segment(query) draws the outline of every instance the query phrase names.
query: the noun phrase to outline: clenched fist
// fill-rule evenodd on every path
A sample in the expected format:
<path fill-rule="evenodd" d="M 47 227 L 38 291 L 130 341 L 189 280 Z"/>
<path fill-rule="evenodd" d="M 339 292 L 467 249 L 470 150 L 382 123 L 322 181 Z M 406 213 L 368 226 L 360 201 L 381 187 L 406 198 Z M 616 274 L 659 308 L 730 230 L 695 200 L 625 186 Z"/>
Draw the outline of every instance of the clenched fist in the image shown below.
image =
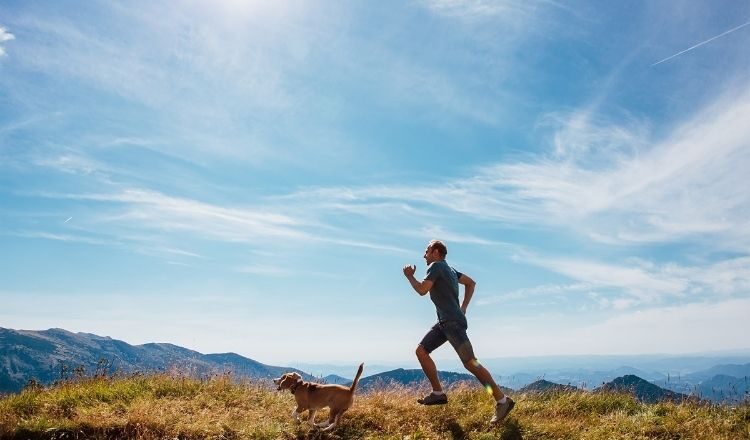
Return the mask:
<path fill-rule="evenodd" d="M 403 268 L 403 272 L 406 277 L 410 277 L 413 276 L 416 270 L 416 266 L 414 265 L 405 265 Z"/>

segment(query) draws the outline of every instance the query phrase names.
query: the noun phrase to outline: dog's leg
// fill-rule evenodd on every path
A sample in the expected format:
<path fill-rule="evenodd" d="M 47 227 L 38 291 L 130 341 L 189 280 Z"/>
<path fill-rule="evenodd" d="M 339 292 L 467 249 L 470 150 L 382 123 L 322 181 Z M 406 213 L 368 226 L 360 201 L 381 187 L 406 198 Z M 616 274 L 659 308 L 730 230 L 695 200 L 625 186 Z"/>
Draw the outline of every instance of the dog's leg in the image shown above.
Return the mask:
<path fill-rule="evenodd" d="M 309 411 L 309 415 L 308 422 L 310 425 L 311 426 L 315 426 L 315 422 L 314 421 L 317 410 L 313 409 L 310 409 Z"/>
<path fill-rule="evenodd" d="M 294 418 L 297 423 L 301 423 L 299 408 L 300 407 L 298 407 L 294 409 L 292 413 L 292 417 Z"/>
<path fill-rule="evenodd" d="M 315 424 L 316 427 L 321 428 L 325 428 L 329 426 L 330 424 L 330 420 L 323 420 L 322 422 Z"/>
<path fill-rule="evenodd" d="M 341 412 L 335 412 L 337 413 L 332 412 L 330 417 L 329 418 L 329 422 L 328 426 L 321 430 L 324 431 L 329 431 L 333 429 L 336 426 L 339 419 L 341 415 Z"/>

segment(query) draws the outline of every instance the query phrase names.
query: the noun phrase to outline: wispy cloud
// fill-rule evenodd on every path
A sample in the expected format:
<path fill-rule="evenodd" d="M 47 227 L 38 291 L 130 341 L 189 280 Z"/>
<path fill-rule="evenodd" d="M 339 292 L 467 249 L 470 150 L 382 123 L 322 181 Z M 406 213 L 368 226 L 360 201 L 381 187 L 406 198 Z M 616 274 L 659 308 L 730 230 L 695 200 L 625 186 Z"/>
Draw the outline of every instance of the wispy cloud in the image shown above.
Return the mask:
<path fill-rule="evenodd" d="M 243 206 L 228 206 L 167 195 L 161 192 L 136 188 L 127 188 L 119 191 L 96 193 L 28 193 L 23 196 L 92 202 L 100 204 L 95 211 L 90 211 L 87 220 L 79 220 L 77 226 L 104 236 L 127 237 L 126 243 L 137 243 L 136 250 L 142 252 L 143 246 L 153 241 L 152 237 L 141 237 L 137 235 L 147 231 L 156 231 L 175 240 L 187 233 L 194 237 L 229 243 L 242 243 L 257 246 L 275 246 L 282 242 L 295 242 L 304 241 L 331 244 L 386 252 L 407 253 L 407 249 L 385 242 L 369 241 L 354 233 L 322 223 L 314 217 L 289 216 L 285 211 L 295 211 L 294 207 L 281 208 L 269 205 Z M 202 255 L 162 245 L 151 245 L 150 252 L 178 254 L 182 256 L 197 257 Z"/>
<path fill-rule="evenodd" d="M 663 269 L 652 268 L 642 264 L 638 261 L 632 261 L 627 265 L 620 265 L 595 261 L 566 258 L 556 258 L 527 255 L 519 258 L 526 262 L 540 266 L 580 282 L 577 286 L 582 288 L 584 285 L 591 289 L 600 288 L 618 288 L 618 295 L 623 293 L 636 299 L 640 302 L 653 303 L 668 296 L 677 296 L 685 294 L 690 281 L 674 273 L 673 269 L 669 268 Z"/>
<path fill-rule="evenodd" d="M 531 297 L 541 296 L 562 295 L 566 295 L 570 293 L 577 293 L 590 291 L 594 286 L 588 283 L 575 283 L 573 284 L 548 284 L 525 288 L 518 289 L 505 293 L 493 295 L 483 295 L 476 300 L 477 305 L 487 305 L 499 303 L 503 303 Z"/>
<path fill-rule="evenodd" d="M 447 230 L 440 226 L 434 225 L 429 225 L 422 228 L 422 233 L 423 235 L 450 242 L 484 245 L 489 246 L 500 246 L 513 247 L 513 245 L 509 243 L 492 240 L 469 234 L 455 232 Z"/>
<path fill-rule="evenodd" d="M 514 0 L 504 1 L 482 0 L 428 0 L 424 3 L 436 13 L 446 15 L 460 17 L 466 19 L 495 18 L 499 17 L 511 20 L 519 16 L 525 16 L 533 14 L 538 8 L 546 6 L 562 7 L 560 3 L 550 0 L 538 0 L 528 1 Z"/>
<path fill-rule="evenodd" d="M 747 346 L 745 334 L 750 331 L 750 324 L 747 319 L 747 311 L 750 306 L 750 298 L 738 298 L 719 301 L 701 301 L 689 304 L 667 305 L 644 310 L 638 309 L 621 312 L 598 322 L 591 322 L 591 318 L 581 319 L 580 315 L 567 315 L 559 317 L 548 317 L 548 321 L 554 321 L 554 332 L 545 326 L 540 326 L 535 322 L 505 318 L 508 323 L 504 329 L 508 343 L 503 345 L 503 351 L 526 355 L 587 354 L 595 353 L 601 354 L 688 353 L 742 348 Z M 475 322 L 474 328 L 476 344 L 492 347 L 493 327 L 481 322 Z"/>
<path fill-rule="evenodd" d="M 259 237 L 309 238 L 309 235 L 301 230 L 302 223 L 298 220 L 282 214 L 261 209 L 245 208 L 229 208 L 189 199 L 169 196 L 159 192 L 139 189 L 127 189 L 116 193 L 86 194 L 47 194 L 48 197 L 83 200 L 121 204 L 125 209 L 99 217 L 100 221 L 117 223 L 126 227 L 131 223 L 137 228 L 171 231 L 188 231 L 229 241 L 247 241 Z"/>
<path fill-rule="evenodd" d="M 541 155 L 522 162 L 496 164 L 481 168 L 472 176 L 450 180 L 438 186 L 384 185 L 354 188 L 323 188 L 302 191 L 289 197 L 327 206 L 355 207 L 360 210 L 369 205 L 388 203 L 428 213 L 443 209 L 470 218 L 516 225 L 555 227 L 576 231 L 586 237 L 610 244 L 639 244 L 711 237 L 708 246 L 723 249 L 747 249 L 750 212 L 750 194 L 742 190 L 747 184 L 746 170 L 750 168 L 750 126 L 745 123 L 745 115 L 750 114 L 750 94 L 744 86 L 733 90 L 680 124 L 661 140 L 652 139 L 642 123 L 633 127 L 596 123 L 589 118 L 582 120 L 575 115 L 556 132 L 551 154 Z"/>
<path fill-rule="evenodd" d="M 5 48 L 4 50 L 3 44 L 7 42 L 7 41 L 14 40 L 15 36 L 11 33 L 7 31 L 4 27 L 0 26 L 0 57 L 6 55 Z"/>
<path fill-rule="evenodd" d="M 79 243 L 102 246 L 123 246 L 121 241 L 106 239 L 94 238 L 86 236 L 71 234 L 66 234 L 42 231 L 21 231 L 14 233 L 11 232 L 7 234 L 21 237 L 42 239 L 74 243 Z"/>
<path fill-rule="evenodd" d="M 71 149 L 67 149 L 64 153 L 53 155 L 36 155 L 30 159 L 34 166 L 50 168 L 63 173 L 83 175 L 90 175 L 98 173 L 102 176 L 111 168 L 107 165 L 93 159 L 87 155 Z"/>
<path fill-rule="evenodd" d="M 577 281 L 577 283 L 560 286 L 556 285 L 540 286 L 500 295 L 488 300 L 488 303 L 517 298 L 521 294 L 595 293 L 592 298 L 604 307 L 627 308 L 638 305 L 659 305 L 676 298 L 687 303 L 705 300 L 706 298 L 729 297 L 736 295 L 744 295 L 750 288 L 750 257 L 738 257 L 704 265 L 688 266 L 671 263 L 658 264 L 638 259 L 631 259 L 620 264 L 572 258 L 527 255 L 515 257 L 522 261 L 542 267 Z"/>
<path fill-rule="evenodd" d="M 255 264 L 253 265 L 248 265 L 237 269 L 238 272 L 242 273 L 265 276 L 280 277 L 284 277 L 292 274 L 294 272 L 284 267 L 261 264 Z"/>

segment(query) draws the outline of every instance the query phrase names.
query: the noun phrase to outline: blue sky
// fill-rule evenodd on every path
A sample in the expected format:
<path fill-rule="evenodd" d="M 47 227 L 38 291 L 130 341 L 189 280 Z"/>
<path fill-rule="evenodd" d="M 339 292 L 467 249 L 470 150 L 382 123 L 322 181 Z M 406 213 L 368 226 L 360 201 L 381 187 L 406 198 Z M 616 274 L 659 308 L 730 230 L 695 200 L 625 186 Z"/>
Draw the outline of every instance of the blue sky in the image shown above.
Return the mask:
<path fill-rule="evenodd" d="M 403 264 L 417 264 L 422 275 L 424 245 L 433 237 L 447 241 L 449 263 L 479 282 L 469 313 L 469 333 L 479 357 L 569 354 L 685 353 L 749 348 L 750 268 L 750 5 L 747 1 L 638 1 L 610 4 L 600 2 L 443 0 L 392 2 L 272 2 L 217 1 L 49 2 L 4 1 L 0 10 L 0 326 L 27 329 L 63 328 L 111 336 L 131 343 L 170 342 L 205 352 L 236 352 L 266 363 L 383 361 L 413 362 L 413 349 L 436 318 L 430 300 L 413 292 L 400 271 Z M 455 358 L 449 348 L 440 348 L 436 358 Z"/>

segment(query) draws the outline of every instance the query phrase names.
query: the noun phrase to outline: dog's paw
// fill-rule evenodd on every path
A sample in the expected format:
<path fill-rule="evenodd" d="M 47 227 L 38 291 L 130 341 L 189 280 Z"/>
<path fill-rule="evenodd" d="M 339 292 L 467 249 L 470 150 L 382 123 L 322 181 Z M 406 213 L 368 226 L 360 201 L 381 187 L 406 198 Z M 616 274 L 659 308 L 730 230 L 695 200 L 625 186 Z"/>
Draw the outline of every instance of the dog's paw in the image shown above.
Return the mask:
<path fill-rule="evenodd" d="M 323 432 L 331 431 L 335 426 L 337 424 L 333 423 L 335 424 L 331 424 L 326 427 L 320 430 Z"/>
<path fill-rule="evenodd" d="M 316 427 L 321 428 L 326 428 L 330 425 L 329 424 L 328 422 L 323 422 L 319 423 L 313 425 Z"/>

